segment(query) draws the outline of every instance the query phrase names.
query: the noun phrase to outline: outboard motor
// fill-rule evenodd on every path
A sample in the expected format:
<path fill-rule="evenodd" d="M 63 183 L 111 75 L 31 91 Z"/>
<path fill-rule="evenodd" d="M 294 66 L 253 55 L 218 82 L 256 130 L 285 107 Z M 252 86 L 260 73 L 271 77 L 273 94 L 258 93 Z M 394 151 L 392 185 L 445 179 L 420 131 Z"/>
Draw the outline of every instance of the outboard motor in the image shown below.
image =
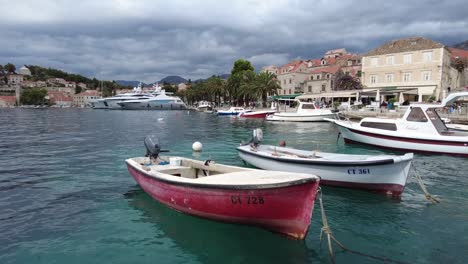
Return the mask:
<path fill-rule="evenodd" d="M 144 139 L 144 143 L 147 151 L 146 152 L 146 157 L 148 157 L 156 159 L 159 155 L 161 148 L 160 150 L 159 140 L 156 136 L 152 135 L 149 135 L 151 136 L 148 136 Z"/>
<path fill-rule="evenodd" d="M 154 135 L 150 135 L 145 138 L 144 143 L 147 151 L 146 153 L 146 157 L 150 157 L 152 159 L 157 159 L 159 155 L 160 152 L 170 152 L 167 150 L 161 150 L 159 142 L 159 138 Z"/>
<path fill-rule="evenodd" d="M 251 141 L 256 147 L 263 139 L 263 133 L 262 129 L 258 128 L 253 130 L 253 137 Z"/>

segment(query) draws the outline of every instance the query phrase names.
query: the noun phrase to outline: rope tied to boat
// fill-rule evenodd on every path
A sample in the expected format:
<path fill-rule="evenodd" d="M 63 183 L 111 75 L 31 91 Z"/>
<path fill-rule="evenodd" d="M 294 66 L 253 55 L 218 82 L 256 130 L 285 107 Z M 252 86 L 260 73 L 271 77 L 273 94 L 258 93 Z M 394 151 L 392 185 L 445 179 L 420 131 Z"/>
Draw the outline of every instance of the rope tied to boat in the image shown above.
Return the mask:
<path fill-rule="evenodd" d="M 414 175 L 418 184 L 423 192 L 427 200 L 434 204 L 439 203 L 440 203 L 440 201 L 430 194 L 427 189 L 421 177 L 413 163 L 412 167 L 414 172 Z"/>
<path fill-rule="evenodd" d="M 332 241 L 334 242 L 341 248 L 345 251 L 358 255 L 364 256 L 372 259 L 379 260 L 383 262 L 388 262 L 392 263 L 405 264 L 405 262 L 398 261 L 394 260 L 384 257 L 375 256 L 364 253 L 358 251 L 352 250 L 346 247 L 333 236 L 332 231 L 328 223 L 328 222 L 323 204 L 322 195 L 322 191 L 320 186 L 318 190 L 319 193 L 318 200 L 319 198 L 322 219 L 322 223 L 323 227 L 321 228 L 320 237 L 320 249 L 322 246 L 323 234 L 327 235 L 327 240 L 329 251 L 330 259 L 331 263 L 335 263 L 332 246 Z"/>

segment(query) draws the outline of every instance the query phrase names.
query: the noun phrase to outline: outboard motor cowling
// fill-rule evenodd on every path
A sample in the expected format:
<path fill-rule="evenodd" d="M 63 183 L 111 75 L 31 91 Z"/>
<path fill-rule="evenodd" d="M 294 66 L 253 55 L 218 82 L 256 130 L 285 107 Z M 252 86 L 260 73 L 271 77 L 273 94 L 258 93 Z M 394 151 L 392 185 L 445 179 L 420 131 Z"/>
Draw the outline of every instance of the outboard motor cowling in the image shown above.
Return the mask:
<path fill-rule="evenodd" d="M 158 158 L 159 154 L 161 151 L 159 140 L 156 136 L 152 135 L 145 137 L 144 143 L 147 151 L 146 154 L 147 157 L 150 157 L 154 159 Z"/>

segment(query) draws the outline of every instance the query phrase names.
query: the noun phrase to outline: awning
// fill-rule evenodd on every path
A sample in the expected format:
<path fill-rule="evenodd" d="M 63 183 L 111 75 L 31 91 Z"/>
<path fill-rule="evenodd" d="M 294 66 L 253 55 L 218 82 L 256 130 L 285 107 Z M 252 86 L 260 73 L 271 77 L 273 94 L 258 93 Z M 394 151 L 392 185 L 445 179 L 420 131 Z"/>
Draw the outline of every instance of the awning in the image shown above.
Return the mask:
<path fill-rule="evenodd" d="M 360 90 L 357 90 L 353 91 L 340 91 L 328 93 L 312 94 L 304 94 L 300 96 L 296 97 L 296 99 L 302 100 L 306 99 L 321 98 L 347 98 L 354 97 L 356 96 L 356 92 L 357 93 L 363 92 Z"/>

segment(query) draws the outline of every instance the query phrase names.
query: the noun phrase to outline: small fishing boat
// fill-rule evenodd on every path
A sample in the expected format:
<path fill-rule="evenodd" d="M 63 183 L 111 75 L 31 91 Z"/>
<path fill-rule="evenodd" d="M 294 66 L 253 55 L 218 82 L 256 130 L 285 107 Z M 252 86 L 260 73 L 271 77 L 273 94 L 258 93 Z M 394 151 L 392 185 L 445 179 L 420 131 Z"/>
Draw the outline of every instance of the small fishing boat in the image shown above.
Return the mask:
<path fill-rule="evenodd" d="M 323 118 L 333 119 L 336 118 L 336 114 L 329 109 L 323 109 L 319 108 L 312 102 L 305 102 L 297 101 L 299 105 L 298 106 L 296 112 L 281 112 L 272 114 L 267 116 L 266 120 L 271 121 L 279 121 L 302 122 L 314 122 L 327 121 Z"/>
<path fill-rule="evenodd" d="M 392 149 L 428 153 L 437 153 L 468 157 L 468 131 L 453 129 L 447 126 L 441 119 L 436 110 L 444 107 L 449 106 L 458 100 L 468 96 L 468 92 L 460 92 L 450 94 L 440 103 L 417 103 L 411 104 L 401 119 L 377 118 L 364 118 L 359 122 L 354 122 L 347 120 L 327 120 L 335 123 L 339 129 L 346 143 L 358 143 L 382 147 Z"/>
<path fill-rule="evenodd" d="M 226 110 L 219 110 L 217 111 L 217 115 L 221 116 L 228 115 L 239 115 L 240 113 L 249 112 L 252 110 L 247 110 L 241 107 L 231 107 L 230 109 Z"/>
<path fill-rule="evenodd" d="M 258 168 L 272 170 L 302 173 L 309 173 L 321 176 L 321 184 L 333 186 L 356 188 L 379 192 L 394 196 L 398 196 L 403 192 L 407 179 L 414 154 L 410 153 L 401 156 L 391 155 L 363 155 L 330 153 L 315 151 L 311 151 L 260 144 L 262 136 L 261 130 L 257 129 L 254 133 L 254 138 L 250 143 L 242 145 L 237 148 L 240 157 L 246 162 Z"/>
<path fill-rule="evenodd" d="M 237 116 L 244 118 L 265 118 L 270 114 L 272 114 L 276 112 L 274 111 L 253 111 L 251 112 L 242 112 Z"/>
<path fill-rule="evenodd" d="M 319 182 L 319 177 L 311 174 L 273 171 L 267 171 L 217 164 L 212 161 L 200 161 L 179 157 L 169 157 L 159 156 L 160 149 L 159 144 L 155 138 L 150 136 L 145 139 L 145 145 L 147 149 L 147 156 L 127 159 L 126 163 L 130 173 L 143 190 L 159 202 L 178 211 L 192 215 L 222 221 L 244 224 L 254 225 L 298 239 L 305 239 L 311 221 L 315 198 L 317 194 Z"/>

